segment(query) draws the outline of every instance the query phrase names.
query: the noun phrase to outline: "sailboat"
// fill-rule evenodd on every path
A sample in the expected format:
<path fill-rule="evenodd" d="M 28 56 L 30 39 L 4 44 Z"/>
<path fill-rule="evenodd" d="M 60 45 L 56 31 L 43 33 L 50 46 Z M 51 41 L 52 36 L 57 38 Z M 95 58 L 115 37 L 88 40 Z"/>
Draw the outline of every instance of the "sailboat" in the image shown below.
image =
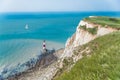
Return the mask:
<path fill-rule="evenodd" d="M 26 24 L 25 29 L 28 30 L 29 28 L 28 24 Z"/>

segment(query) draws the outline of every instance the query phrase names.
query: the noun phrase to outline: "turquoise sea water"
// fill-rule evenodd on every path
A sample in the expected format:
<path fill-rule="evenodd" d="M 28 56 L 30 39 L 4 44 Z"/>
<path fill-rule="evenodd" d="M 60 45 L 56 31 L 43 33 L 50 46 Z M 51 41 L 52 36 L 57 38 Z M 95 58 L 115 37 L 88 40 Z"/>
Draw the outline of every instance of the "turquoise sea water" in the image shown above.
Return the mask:
<path fill-rule="evenodd" d="M 0 16 L 0 71 L 1 73 L 4 68 L 14 66 L 18 64 L 18 63 L 21 64 L 36 56 L 40 54 L 40 52 L 42 44 L 42 40 L 46 40 L 47 42 L 47 48 L 49 49 L 56 48 L 54 49 L 64 48 L 64 43 L 66 42 L 67 38 L 71 36 L 75 31 L 77 24 L 78 26 L 79 21 L 85 17 L 92 16 L 107 16 L 116 17 L 120 17 L 120 12 L 73 12 L 68 12 L 52 13 L 48 12 L 50 13 L 45 12 L 47 13 L 1 13 Z M 25 27 L 27 24 L 29 28 L 27 30 Z"/>

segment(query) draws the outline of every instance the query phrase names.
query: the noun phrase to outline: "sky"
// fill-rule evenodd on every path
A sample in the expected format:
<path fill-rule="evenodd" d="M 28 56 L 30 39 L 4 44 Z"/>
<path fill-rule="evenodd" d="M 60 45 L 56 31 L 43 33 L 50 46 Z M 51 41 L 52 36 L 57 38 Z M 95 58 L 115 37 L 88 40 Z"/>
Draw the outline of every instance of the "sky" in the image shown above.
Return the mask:
<path fill-rule="evenodd" d="M 0 12 L 44 12 L 48 11 L 47 12 L 66 11 L 74 11 L 72 12 L 76 11 L 74 12 L 79 11 L 120 11 L 119 5 L 120 1 L 120 0 L 0 0 Z"/>

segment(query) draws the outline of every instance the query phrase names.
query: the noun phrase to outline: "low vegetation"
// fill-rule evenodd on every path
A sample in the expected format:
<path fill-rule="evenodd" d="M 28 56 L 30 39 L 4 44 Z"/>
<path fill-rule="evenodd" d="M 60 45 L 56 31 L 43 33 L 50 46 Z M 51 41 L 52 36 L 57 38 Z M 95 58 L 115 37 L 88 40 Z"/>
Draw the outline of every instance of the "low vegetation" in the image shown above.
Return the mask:
<path fill-rule="evenodd" d="M 80 28 L 86 31 L 87 31 L 93 35 L 97 34 L 97 27 L 91 28 L 86 28 L 86 25 L 82 25 L 84 26 L 80 26 Z"/>
<path fill-rule="evenodd" d="M 106 27 L 106 25 L 116 29 L 120 29 L 120 18 L 114 18 L 106 17 L 102 16 L 104 17 L 92 17 L 90 18 L 88 17 L 83 20 L 96 24 L 99 24 L 103 26 L 104 27 Z"/>
<path fill-rule="evenodd" d="M 61 76 L 56 77 L 55 80 L 120 80 L 120 31 L 116 32 L 97 38 L 89 43 L 84 45 L 81 48 L 81 46 L 76 49 L 79 51 L 76 51 L 78 55 L 80 52 L 81 51 L 85 49 L 88 48 L 90 49 L 90 54 L 91 54 L 90 56 L 84 55 L 84 57 L 75 64 L 73 68 L 69 71 L 64 71 L 59 75 Z M 85 52 L 84 54 L 86 54 Z M 65 62 L 66 64 L 66 61 Z"/>
<path fill-rule="evenodd" d="M 54 79 L 53 80 L 61 75 L 61 73 L 63 73 L 65 71 L 69 71 L 73 64 L 74 64 L 73 59 L 74 58 L 65 58 L 63 61 L 63 68 L 59 68 L 59 69 L 54 77 Z"/>

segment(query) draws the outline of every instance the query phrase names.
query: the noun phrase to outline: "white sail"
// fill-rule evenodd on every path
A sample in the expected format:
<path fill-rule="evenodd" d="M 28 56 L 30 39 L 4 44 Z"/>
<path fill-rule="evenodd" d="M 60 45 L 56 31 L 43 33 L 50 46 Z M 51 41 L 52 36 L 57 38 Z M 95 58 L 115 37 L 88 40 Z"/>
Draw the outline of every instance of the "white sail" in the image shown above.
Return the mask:
<path fill-rule="evenodd" d="M 26 24 L 25 29 L 28 30 L 29 28 L 28 24 Z"/>

